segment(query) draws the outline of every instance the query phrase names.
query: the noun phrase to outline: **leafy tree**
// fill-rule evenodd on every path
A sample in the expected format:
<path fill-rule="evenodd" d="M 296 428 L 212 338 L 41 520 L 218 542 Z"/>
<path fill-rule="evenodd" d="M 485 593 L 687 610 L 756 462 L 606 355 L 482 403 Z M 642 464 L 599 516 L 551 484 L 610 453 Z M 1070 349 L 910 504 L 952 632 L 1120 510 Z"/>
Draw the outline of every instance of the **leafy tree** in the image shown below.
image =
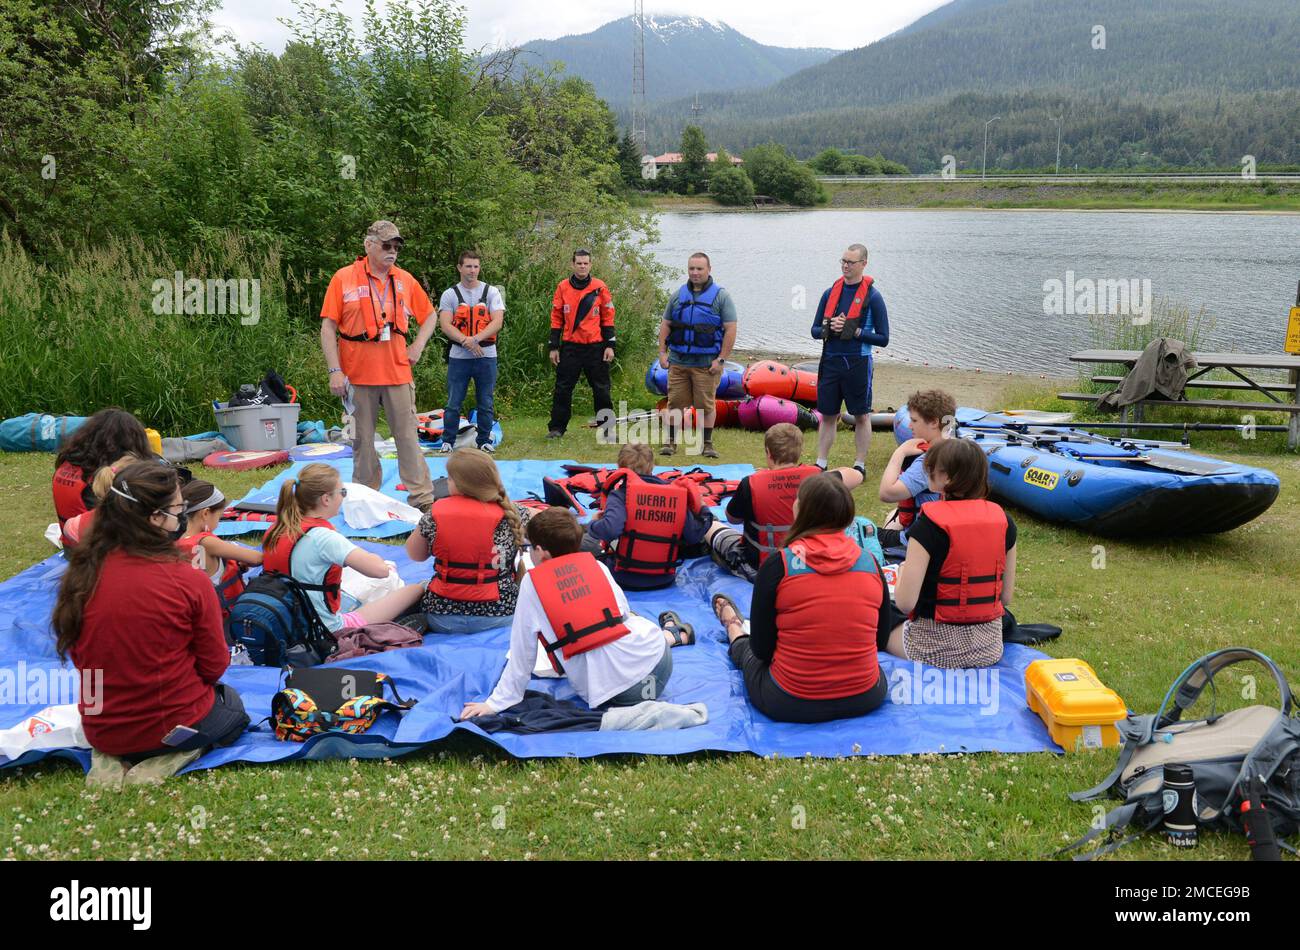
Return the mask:
<path fill-rule="evenodd" d="M 824 150 L 808 162 L 809 167 L 820 174 L 829 175 L 840 175 L 849 173 L 850 169 L 846 160 L 857 158 L 859 156 L 845 156 L 839 149 L 832 147 Z"/>
<path fill-rule="evenodd" d="M 755 191 L 753 185 L 748 176 L 741 168 L 730 165 L 713 171 L 710 181 L 710 192 L 720 204 L 732 206 L 751 205 Z"/>
<path fill-rule="evenodd" d="M 771 143 L 748 149 L 744 154 L 745 168 L 757 193 L 767 195 L 789 203 L 801 206 L 810 206 L 824 200 L 825 195 L 812 170 L 794 159 L 783 146 Z"/>
<path fill-rule="evenodd" d="M 677 177 L 684 187 L 699 186 L 704 179 L 707 162 L 708 143 L 702 131 L 696 126 L 690 125 L 683 130 L 680 146 L 682 158 Z"/>

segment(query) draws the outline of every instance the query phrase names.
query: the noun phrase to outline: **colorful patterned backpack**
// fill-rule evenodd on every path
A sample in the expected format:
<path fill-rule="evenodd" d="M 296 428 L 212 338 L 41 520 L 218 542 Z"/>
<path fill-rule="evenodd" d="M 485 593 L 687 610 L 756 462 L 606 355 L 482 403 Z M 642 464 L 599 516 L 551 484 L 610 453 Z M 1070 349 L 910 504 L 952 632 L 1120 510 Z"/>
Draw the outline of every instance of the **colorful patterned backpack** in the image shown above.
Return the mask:
<path fill-rule="evenodd" d="M 402 700 L 389 676 L 373 671 L 337 668 L 302 668 L 289 671 L 284 688 L 273 697 L 271 720 L 277 740 L 303 742 L 313 736 L 329 732 L 359 734 L 366 732 L 386 709 L 403 712 L 416 704 L 416 700 Z M 396 702 L 382 698 L 385 684 L 389 688 Z"/>

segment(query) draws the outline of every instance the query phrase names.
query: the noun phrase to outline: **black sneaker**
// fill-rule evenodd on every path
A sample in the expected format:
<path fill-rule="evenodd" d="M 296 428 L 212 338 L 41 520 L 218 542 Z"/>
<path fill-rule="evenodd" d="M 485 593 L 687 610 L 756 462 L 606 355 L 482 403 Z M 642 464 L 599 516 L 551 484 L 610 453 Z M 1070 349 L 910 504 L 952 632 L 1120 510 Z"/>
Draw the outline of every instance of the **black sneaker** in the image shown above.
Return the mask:
<path fill-rule="evenodd" d="M 565 433 L 561 431 L 557 430 L 550 430 L 547 434 L 546 439 L 551 440 L 558 439 L 563 437 Z"/>
<path fill-rule="evenodd" d="M 865 465 L 860 465 L 856 464 L 852 467 L 862 475 L 865 481 L 866 476 L 866 472 Z"/>

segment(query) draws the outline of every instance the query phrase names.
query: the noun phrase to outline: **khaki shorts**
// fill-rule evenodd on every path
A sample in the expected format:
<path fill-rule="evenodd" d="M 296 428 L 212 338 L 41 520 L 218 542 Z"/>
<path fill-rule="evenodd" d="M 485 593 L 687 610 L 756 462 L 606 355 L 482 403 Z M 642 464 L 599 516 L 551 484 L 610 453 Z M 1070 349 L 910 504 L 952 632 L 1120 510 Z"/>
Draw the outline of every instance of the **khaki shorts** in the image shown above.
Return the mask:
<path fill-rule="evenodd" d="M 715 411 L 716 393 L 722 372 L 720 367 L 716 372 L 710 367 L 689 367 L 670 364 L 668 371 L 668 404 L 670 409 L 684 409 L 689 406 L 694 406 L 698 413 L 706 414 Z"/>

